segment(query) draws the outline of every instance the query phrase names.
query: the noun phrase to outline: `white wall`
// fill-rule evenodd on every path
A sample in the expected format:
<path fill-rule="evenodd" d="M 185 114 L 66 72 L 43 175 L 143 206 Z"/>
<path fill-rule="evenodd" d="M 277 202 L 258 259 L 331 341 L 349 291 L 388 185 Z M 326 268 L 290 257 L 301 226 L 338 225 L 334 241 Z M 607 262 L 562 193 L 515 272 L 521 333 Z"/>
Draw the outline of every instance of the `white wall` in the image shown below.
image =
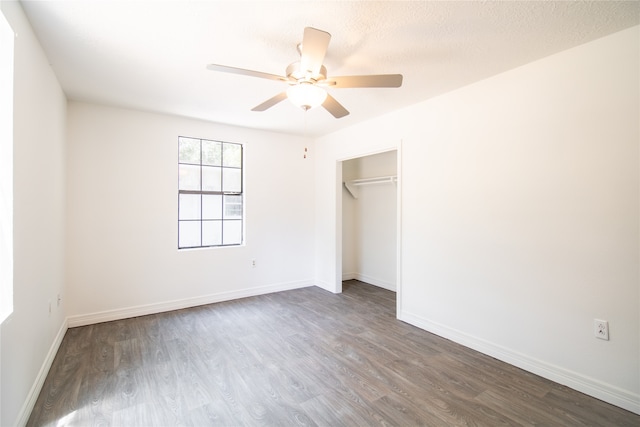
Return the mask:
<path fill-rule="evenodd" d="M 342 206 L 342 232 L 341 236 L 342 262 L 342 280 L 346 280 L 355 279 L 358 271 L 358 251 L 359 247 L 358 230 L 358 213 L 357 200 L 352 196 L 347 188 L 343 185 L 341 190 Z M 358 169 L 359 165 L 358 159 L 353 159 L 342 162 L 342 182 L 352 180 L 358 177 L 359 173 Z"/>
<path fill-rule="evenodd" d="M 0 100 L 0 324 L 12 312 L 13 308 L 13 144 L 13 101 L 14 45 L 15 33 L 0 10 L 0 91 L 1 95 Z"/>
<path fill-rule="evenodd" d="M 356 194 L 357 199 L 344 187 L 342 193 L 342 263 L 342 280 L 355 279 L 391 290 L 396 290 L 396 251 L 397 247 L 396 232 L 396 209 L 397 187 L 393 182 L 352 187 Z M 392 176 L 397 174 L 396 150 L 357 158 L 342 162 L 343 172 L 343 181 L 365 178 Z"/>
<path fill-rule="evenodd" d="M 61 339 L 60 332 L 64 331 L 65 307 L 64 269 L 65 135 L 66 99 L 30 26 L 17 2 L 1 2 L 2 11 L 16 34 L 14 57 L 14 176 L 14 279 L 13 283 L 14 301 L 13 313 L 3 322 L 1 332 L 1 425 L 14 425 L 25 421 L 33 402 L 29 401 L 37 381 L 44 378 L 41 370 L 55 341 Z M 63 296 L 62 304 L 57 307 L 56 298 L 59 293 Z M 49 315 L 49 301 L 53 307 Z"/>
<path fill-rule="evenodd" d="M 70 302 L 70 326 L 120 317 L 313 284 L 314 176 L 313 147 L 304 138 L 244 129 L 181 118 L 73 102 L 68 109 L 68 256 L 67 261 Z M 245 143 L 246 246 L 177 251 L 177 147 L 178 135 Z M 308 159 L 304 159 L 304 147 L 309 147 Z M 250 265 L 255 258 L 256 268 Z"/>
<path fill-rule="evenodd" d="M 335 242 L 341 231 L 335 218 L 341 210 L 334 181 L 336 161 L 349 155 L 358 156 L 401 139 L 402 253 L 399 318 L 620 406 L 640 413 L 639 140 L 639 30 L 635 27 L 530 64 L 414 106 L 328 136 L 318 140 L 316 234 L 318 276 L 329 285 L 342 259 Z M 593 335 L 593 318 L 609 320 L 611 341 L 596 340 Z"/>

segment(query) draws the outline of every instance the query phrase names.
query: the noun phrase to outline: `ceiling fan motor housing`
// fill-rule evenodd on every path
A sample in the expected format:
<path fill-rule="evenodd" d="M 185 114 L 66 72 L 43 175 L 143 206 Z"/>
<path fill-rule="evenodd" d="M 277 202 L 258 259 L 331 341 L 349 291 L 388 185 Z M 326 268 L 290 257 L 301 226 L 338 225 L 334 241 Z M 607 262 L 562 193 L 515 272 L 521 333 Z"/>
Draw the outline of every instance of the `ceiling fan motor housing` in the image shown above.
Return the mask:
<path fill-rule="evenodd" d="M 311 70 L 301 70 L 301 62 L 297 61 L 289 65 L 286 70 L 286 74 L 287 78 L 293 82 L 301 83 L 305 82 L 314 84 L 318 82 L 326 79 L 327 73 L 326 67 L 323 64 L 320 68 L 319 73 L 314 75 Z"/>

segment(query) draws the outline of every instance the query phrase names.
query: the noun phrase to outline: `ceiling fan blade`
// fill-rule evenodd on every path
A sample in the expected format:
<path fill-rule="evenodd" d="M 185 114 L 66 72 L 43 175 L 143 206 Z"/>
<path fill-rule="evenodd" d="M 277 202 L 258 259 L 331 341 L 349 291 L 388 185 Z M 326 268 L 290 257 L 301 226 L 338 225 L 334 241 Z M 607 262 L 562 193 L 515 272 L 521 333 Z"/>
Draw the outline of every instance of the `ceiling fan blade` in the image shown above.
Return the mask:
<path fill-rule="evenodd" d="M 336 118 L 340 118 L 345 116 L 349 114 L 349 111 L 344 108 L 338 101 L 329 94 L 328 93 L 326 98 L 322 105 L 324 108 Z"/>
<path fill-rule="evenodd" d="M 286 91 L 281 93 L 280 93 L 271 98 L 259 105 L 253 108 L 251 111 L 264 111 L 282 101 L 287 98 L 287 94 Z"/>
<path fill-rule="evenodd" d="M 211 64 L 207 65 L 207 70 L 243 75 L 267 79 L 281 81 L 289 81 L 286 77 L 276 75 L 262 72 L 256 71 L 233 67 L 215 64 Z"/>
<path fill-rule="evenodd" d="M 304 28 L 303 40 L 301 46 L 301 59 L 300 61 L 302 73 L 311 73 L 311 76 L 316 76 L 319 72 L 324 60 L 331 36 L 328 32 L 309 27 Z"/>
<path fill-rule="evenodd" d="M 403 76 L 400 74 L 386 74 L 382 75 L 345 76 L 336 77 L 332 77 L 324 81 L 318 83 L 323 85 L 326 84 L 336 88 L 361 88 L 365 87 L 392 88 L 396 88 L 402 86 Z"/>

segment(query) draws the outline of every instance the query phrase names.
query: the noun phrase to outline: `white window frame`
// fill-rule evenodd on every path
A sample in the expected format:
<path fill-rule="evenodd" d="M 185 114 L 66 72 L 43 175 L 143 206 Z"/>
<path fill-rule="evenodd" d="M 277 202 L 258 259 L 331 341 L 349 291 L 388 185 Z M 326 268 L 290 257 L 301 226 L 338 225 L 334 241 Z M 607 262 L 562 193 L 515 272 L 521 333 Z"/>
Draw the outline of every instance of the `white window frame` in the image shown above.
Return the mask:
<path fill-rule="evenodd" d="M 200 248 L 238 246 L 244 245 L 244 226 L 245 222 L 244 203 L 244 145 L 240 143 L 181 136 L 178 139 L 178 250 Z M 208 163 L 202 159 L 206 156 L 202 148 L 207 144 L 211 146 L 220 146 L 220 163 Z M 193 145 L 199 141 L 199 151 L 198 160 L 185 159 L 181 152 L 181 144 Z M 204 172 L 213 172 L 218 174 L 219 188 L 206 188 L 209 176 Z M 228 164 L 224 156 L 227 148 L 236 153 L 232 164 Z M 189 169 L 191 183 L 185 183 L 180 176 L 186 174 Z M 208 209 L 206 201 L 215 200 L 216 209 Z M 225 180 L 227 174 L 235 176 L 229 185 Z M 240 151 L 239 165 L 236 150 Z M 194 186 L 194 177 L 198 183 Z M 216 212 L 212 217 L 211 212 Z"/>

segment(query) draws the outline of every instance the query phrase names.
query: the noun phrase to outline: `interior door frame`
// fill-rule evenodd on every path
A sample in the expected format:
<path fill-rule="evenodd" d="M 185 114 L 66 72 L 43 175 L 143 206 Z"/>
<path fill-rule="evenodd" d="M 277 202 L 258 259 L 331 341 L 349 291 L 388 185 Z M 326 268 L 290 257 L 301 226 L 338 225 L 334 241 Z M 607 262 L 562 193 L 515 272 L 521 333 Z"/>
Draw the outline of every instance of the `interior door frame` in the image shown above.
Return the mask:
<path fill-rule="evenodd" d="M 396 191 L 396 297 L 396 318 L 401 313 L 402 301 L 402 191 L 402 141 L 399 142 L 397 146 L 375 151 L 359 153 L 356 155 L 338 159 L 336 165 L 336 257 L 335 261 L 336 275 L 335 288 L 337 293 L 342 293 L 342 266 L 343 244 L 342 240 L 343 222 L 342 203 L 343 191 L 342 170 L 343 162 L 354 159 L 387 152 L 396 151 L 396 168 L 397 172 Z"/>

